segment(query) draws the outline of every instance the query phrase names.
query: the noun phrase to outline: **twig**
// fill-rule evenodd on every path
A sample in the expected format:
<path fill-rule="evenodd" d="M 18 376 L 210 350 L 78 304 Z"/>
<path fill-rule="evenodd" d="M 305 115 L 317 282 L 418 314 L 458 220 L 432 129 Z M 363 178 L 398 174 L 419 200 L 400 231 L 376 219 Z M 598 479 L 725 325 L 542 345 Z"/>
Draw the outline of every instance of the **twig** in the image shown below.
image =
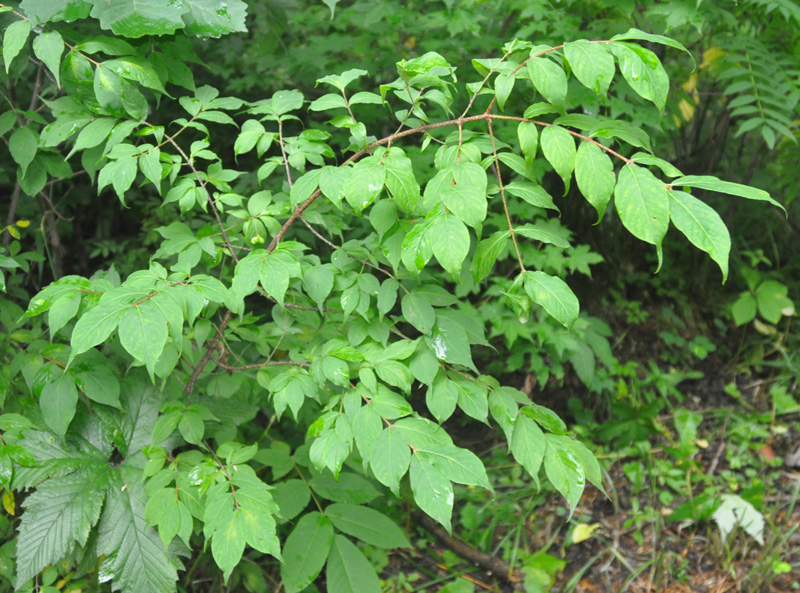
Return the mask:
<path fill-rule="evenodd" d="M 309 367 L 310 363 L 305 362 L 287 361 L 266 361 L 266 362 L 250 364 L 238 366 L 232 366 L 228 365 L 216 358 L 212 355 L 210 360 L 226 371 L 236 371 L 257 369 L 274 366 L 294 366 Z"/>
<path fill-rule="evenodd" d="M 710 465 L 707 474 L 710 478 L 713 475 L 717 467 L 722 454 L 725 449 L 727 443 L 725 438 L 726 434 L 727 427 L 729 422 L 729 417 L 726 417 L 724 421 L 720 437 L 720 442 Z"/>
<path fill-rule="evenodd" d="M 499 168 L 499 163 L 498 154 L 496 148 L 495 137 L 493 132 L 491 119 L 487 119 L 487 126 L 491 142 L 494 161 L 494 170 L 496 175 L 505 215 L 509 231 L 515 250 L 521 273 L 525 273 L 526 270 L 522 259 L 515 232 L 510 216 L 504 187 L 501 174 Z"/>
<path fill-rule="evenodd" d="M 207 345 L 205 353 L 194 369 L 182 393 L 189 395 L 192 392 L 200 374 L 201 374 L 208 362 L 212 360 L 214 351 L 219 345 L 223 338 L 225 330 L 233 316 L 233 311 L 227 310 L 219 327 L 215 338 Z"/>

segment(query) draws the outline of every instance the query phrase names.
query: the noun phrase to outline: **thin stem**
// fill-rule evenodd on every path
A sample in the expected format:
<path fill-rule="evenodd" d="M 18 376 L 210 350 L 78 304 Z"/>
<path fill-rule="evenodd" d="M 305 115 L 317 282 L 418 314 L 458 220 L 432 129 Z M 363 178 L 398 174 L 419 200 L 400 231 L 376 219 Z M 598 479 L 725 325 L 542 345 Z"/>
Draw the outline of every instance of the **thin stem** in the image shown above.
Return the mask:
<path fill-rule="evenodd" d="M 279 120 L 278 122 L 279 144 L 286 171 L 287 181 L 291 190 L 293 183 L 290 168 L 288 161 L 287 155 L 285 150 L 285 146 L 282 129 L 283 129 L 283 122 Z"/>
<path fill-rule="evenodd" d="M 310 363 L 305 362 L 287 361 L 266 361 L 266 362 L 250 364 L 238 366 L 231 366 L 224 363 L 212 355 L 210 360 L 226 371 L 238 371 L 256 369 L 275 366 L 292 366 L 309 367 Z"/>
<path fill-rule="evenodd" d="M 491 119 L 487 119 L 487 126 L 489 135 L 491 142 L 494 161 L 494 170 L 496 175 L 505 215 L 509 231 L 515 250 L 521 273 L 525 273 L 526 270 L 522 259 L 514 228 L 510 216 L 503 182 L 499 167 L 499 162 L 496 147 L 495 137 L 493 132 Z"/>

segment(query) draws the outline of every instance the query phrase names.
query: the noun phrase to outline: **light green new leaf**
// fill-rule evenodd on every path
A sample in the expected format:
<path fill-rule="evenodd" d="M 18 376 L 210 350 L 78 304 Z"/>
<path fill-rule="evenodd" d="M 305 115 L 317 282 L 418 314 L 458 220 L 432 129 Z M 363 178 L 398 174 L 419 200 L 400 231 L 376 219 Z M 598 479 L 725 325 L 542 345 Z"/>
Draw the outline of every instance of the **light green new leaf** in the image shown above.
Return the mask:
<path fill-rule="evenodd" d="M 375 440 L 370 451 L 362 453 L 369 456 L 370 467 L 377 480 L 388 487 L 394 492 L 398 492 L 400 479 L 408 470 L 410 459 L 410 448 L 405 440 L 395 428 L 385 428 Z"/>
<path fill-rule="evenodd" d="M 428 343 L 437 358 L 453 364 L 458 364 L 476 370 L 471 355 L 470 342 L 463 326 L 456 320 L 449 318 L 443 314 L 438 316 L 432 335 Z"/>
<path fill-rule="evenodd" d="M 458 390 L 454 382 L 447 378 L 443 372 L 435 376 L 433 384 L 426 390 L 426 405 L 428 409 L 437 421 L 441 423 L 450 418 L 455 410 L 458 402 Z M 438 362 L 435 368 L 438 374 Z"/>
<path fill-rule="evenodd" d="M 418 454 L 413 454 L 410 465 L 410 482 L 415 501 L 420 508 L 432 518 L 445 527 L 446 531 L 451 532 L 451 518 L 453 507 L 454 495 L 451 481 L 438 469 Z"/>
<path fill-rule="evenodd" d="M 10 65 L 25 45 L 31 30 L 31 23 L 27 20 L 14 20 L 6 29 L 3 39 L 3 56 L 6 72 L 9 72 Z"/>
<path fill-rule="evenodd" d="M 321 169 L 313 169 L 294 181 L 290 193 L 290 198 L 292 205 L 297 205 L 306 201 L 312 195 L 319 185 L 319 180 L 321 173 Z"/>
<path fill-rule="evenodd" d="M 544 458 L 545 446 L 544 434 L 536 423 L 525 415 L 519 414 L 513 424 L 513 431 L 510 441 L 511 451 L 515 458 L 538 483 L 538 473 Z"/>
<path fill-rule="evenodd" d="M 286 593 L 298 593 L 307 587 L 318 576 L 324 565 L 333 541 L 334 533 L 330 519 L 314 511 L 303 515 L 286 540 L 282 552 L 283 562 L 281 566 L 281 576 Z"/>
<path fill-rule="evenodd" d="M 34 40 L 33 45 L 34 54 L 41 60 L 54 76 L 57 86 L 60 86 L 60 70 L 61 58 L 64 48 L 64 43 L 60 34 L 56 30 L 39 34 Z"/>
<path fill-rule="evenodd" d="M 585 86 L 596 93 L 605 96 L 614 75 L 615 67 L 613 57 L 602 43 L 591 43 L 585 40 L 580 40 L 575 42 L 564 43 L 564 53 L 576 78 Z"/>
<path fill-rule="evenodd" d="M 576 150 L 574 138 L 569 133 L 566 129 L 559 126 L 554 125 L 546 127 L 542 131 L 540 140 L 543 154 L 553 167 L 556 172 L 563 180 L 565 187 L 564 195 L 568 194 L 572 173 L 575 166 L 576 154 Z"/>
<path fill-rule="evenodd" d="M 325 300 L 331 292 L 334 282 L 334 277 L 329 267 L 325 265 L 319 265 L 305 269 L 303 276 L 303 287 L 306 293 L 321 309 Z"/>
<path fill-rule="evenodd" d="M 544 459 L 544 466 L 547 477 L 555 488 L 567 501 L 570 507 L 570 516 L 574 511 L 580 499 L 585 487 L 585 476 L 582 464 L 574 454 L 562 444 L 557 435 L 545 435 L 546 447 Z"/>
<path fill-rule="evenodd" d="M 322 111 L 340 108 L 346 108 L 347 106 L 345 99 L 341 94 L 329 93 L 317 99 L 310 104 L 308 108 L 311 111 Z"/>
<path fill-rule="evenodd" d="M 355 165 L 344 185 L 344 197 L 356 212 L 360 212 L 372 204 L 383 188 L 386 177 L 386 168 L 378 157 L 367 157 Z"/>
<path fill-rule="evenodd" d="M 137 305 L 129 307 L 120 320 L 118 330 L 121 344 L 133 358 L 144 363 L 152 377 L 154 373 L 155 365 L 165 346 L 168 335 L 168 322 L 161 310 L 153 303 L 151 298 Z"/>
<path fill-rule="evenodd" d="M 84 546 L 92 529 L 99 519 L 109 481 L 110 467 L 106 464 L 98 464 L 89 471 L 80 471 L 70 475 L 49 480 L 38 486 L 33 494 L 25 499 L 16 550 L 17 582 L 24 583 L 48 566 L 61 560 L 71 552 L 75 545 Z"/>
<path fill-rule="evenodd" d="M 301 268 L 294 256 L 287 252 L 276 252 L 271 254 L 261 253 L 262 260 L 259 272 L 259 280 L 266 293 L 283 306 L 285 294 L 289 285 L 290 279 L 301 276 Z"/>
<path fill-rule="evenodd" d="M 495 80 L 495 91 L 498 105 L 501 111 L 504 111 L 505 104 L 514 87 L 515 79 L 513 76 L 505 74 L 498 74 Z"/>
<path fill-rule="evenodd" d="M 339 531 L 357 538 L 366 543 L 385 549 L 402 548 L 410 548 L 411 546 L 403 531 L 390 519 L 385 515 L 377 511 L 360 505 L 350 504 L 337 504 L 330 504 L 325 510 L 325 514 Z"/>
<path fill-rule="evenodd" d="M 664 184 L 645 168 L 628 164 L 621 169 L 614 194 L 617 211 L 624 226 L 636 237 L 657 247 L 658 261 L 658 269 L 660 269 L 663 257 L 661 244 L 669 226 L 669 199 Z"/>
<path fill-rule="evenodd" d="M 241 559 L 246 543 L 243 527 L 240 520 L 241 510 L 233 510 L 215 526 L 213 533 L 211 544 L 212 555 L 217 565 L 223 571 L 223 581 L 227 582 L 233 570 Z"/>
<path fill-rule="evenodd" d="M 569 248 L 570 244 L 563 234 L 553 230 L 550 226 L 545 225 L 541 223 L 527 224 L 518 226 L 514 230 L 517 235 L 545 243 L 552 244 L 565 249 Z"/>
<path fill-rule="evenodd" d="M 694 63 L 694 58 L 687 48 L 680 43 L 670 38 L 660 35 L 645 32 L 635 28 L 630 28 L 627 32 L 618 34 L 611 38 L 613 41 L 620 40 L 643 40 L 648 42 L 661 44 L 669 46 L 687 53 L 691 57 Z"/>
<path fill-rule="evenodd" d="M 469 232 L 463 222 L 451 213 L 445 212 L 438 216 L 429 229 L 429 241 L 434 254 L 441 266 L 455 278 L 460 276 L 462 265 L 469 252 L 470 242 Z"/>
<path fill-rule="evenodd" d="M 602 481 L 602 473 L 600 465 L 596 457 L 592 453 L 583 443 L 576 439 L 568 436 L 554 435 L 548 435 L 548 442 L 558 443 L 565 449 L 571 452 L 575 458 L 577 458 L 581 465 L 586 479 L 597 487 L 601 491 L 605 493 Z"/>
<path fill-rule="evenodd" d="M 786 213 L 785 208 L 771 197 L 768 192 L 760 189 L 745 185 L 731 182 L 723 181 L 713 176 L 687 176 L 674 180 L 672 183 L 673 187 L 680 186 L 685 186 L 742 197 L 748 199 L 768 202 L 778 207 Z"/>
<path fill-rule="evenodd" d="M 673 190 L 668 192 L 670 203 L 670 216 L 675 227 L 683 233 L 692 244 L 706 252 L 720 267 L 723 277 L 724 284 L 728 274 L 728 262 L 731 242 L 728 230 L 718 213 L 710 207 L 690 194 L 681 191 Z"/>
<path fill-rule="evenodd" d="M 371 564 L 359 549 L 344 536 L 335 535 L 328 557 L 326 572 L 326 582 L 328 591 L 338 593 L 380 593 L 381 589 L 380 581 Z"/>
<path fill-rule="evenodd" d="M 579 303 L 577 298 L 566 283 L 559 278 L 552 276 L 540 271 L 526 271 L 524 278 L 524 288 L 533 302 L 540 305 L 553 317 L 564 326 L 569 327 L 577 318 L 579 314 Z"/>
<path fill-rule="evenodd" d="M 591 142 L 581 142 L 577 152 L 575 163 L 575 175 L 579 190 L 591 205 L 596 209 L 598 216 L 597 224 L 602 220 L 608 203 L 612 195 L 616 181 L 612 163 L 606 152 Z"/>
<path fill-rule="evenodd" d="M 567 90 L 567 79 L 565 71 L 553 61 L 547 58 L 541 57 L 534 57 L 528 63 L 528 71 L 535 87 L 544 98 L 559 109 L 563 114 L 565 105 Z"/>
<path fill-rule="evenodd" d="M 89 14 L 91 4 L 84 0 L 54 0 L 46 2 L 39 0 L 22 0 L 20 6 L 28 17 L 35 21 L 39 24 L 62 21 L 71 22 L 75 20 L 86 18 Z"/>

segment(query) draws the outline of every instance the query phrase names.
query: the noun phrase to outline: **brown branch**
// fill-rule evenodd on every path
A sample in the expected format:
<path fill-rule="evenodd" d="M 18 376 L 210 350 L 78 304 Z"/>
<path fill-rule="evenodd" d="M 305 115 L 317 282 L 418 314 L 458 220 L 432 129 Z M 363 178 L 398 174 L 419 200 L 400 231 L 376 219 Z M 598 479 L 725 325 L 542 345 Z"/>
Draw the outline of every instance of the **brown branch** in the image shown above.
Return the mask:
<path fill-rule="evenodd" d="M 510 216 L 504 187 L 499 167 L 498 153 L 496 148 L 495 137 L 493 132 L 491 118 L 486 121 L 491 142 L 494 161 L 494 168 L 499 187 L 500 194 L 509 231 L 515 250 L 521 273 L 525 273 L 526 270 L 522 259 L 515 232 Z"/>
<path fill-rule="evenodd" d="M 215 338 L 207 345 L 205 353 L 194 369 L 183 391 L 184 394 L 191 394 L 198 379 L 207 364 L 212 360 L 214 350 L 218 348 L 223 338 L 225 330 L 233 316 L 233 311 L 227 310 L 220 324 Z"/>
<path fill-rule="evenodd" d="M 212 355 L 210 360 L 226 371 L 239 371 L 244 370 L 257 369 L 274 366 L 296 366 L 307 367 L 311 364 L 306 362 L 286 361 L 266 361 L 266 362 L 250 364 L 238 366 L 231 366 L 224 363 Z"/>
<path fill-rule="evenodd" d="M 513 569 L 509 564 L 502 559 L 488 554 L 471 546 L 462 540 L 450 535 L 444 530 L 432 519 L 423 513 L 417 511 L 414 515 L 415 520 L 422 524 L 424 528 L 449 549 L 459 556 L 475 564 L 510 583 L 515 583 L 523 581 L 523 576 L 521 572 Z"/>

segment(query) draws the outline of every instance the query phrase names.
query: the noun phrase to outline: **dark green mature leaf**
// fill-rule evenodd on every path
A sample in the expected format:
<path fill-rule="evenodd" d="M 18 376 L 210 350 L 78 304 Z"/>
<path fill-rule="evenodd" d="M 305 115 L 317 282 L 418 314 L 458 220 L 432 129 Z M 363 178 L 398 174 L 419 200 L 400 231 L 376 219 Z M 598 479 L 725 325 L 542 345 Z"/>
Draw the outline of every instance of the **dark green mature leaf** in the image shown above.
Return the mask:
<path fill-rule="evenodd" d="M 98 521 L 109 483 L 111 468 L 106 464 L 97 464 L 87 470 L 49 480 L 38 486 L 35 492 L 25 499 L 24 507 L 17 546 L 17 578 L 19 583 L 24 583 L 49 565 L 57 562 L 70 553 L 76 545 L 84 546 L 92 528 Z"/>
<path fill-rule="evenodd" d="M 435 312 L 428 299 L 424 296 L 413 291 L 403 295 L 401 302 L 401 307 L 403 314 L 407 321 L 413 325 L 417 330 L 424 334 L 430 334 L 436 318 Z"/>
<path fill-rule="evenodd" d="M 125 37 L 137 38 L 147 35 L 169 35 L 184 27 L 184 23 L 180 16 L 189 10 L 181 4 L 166 0 L 138 0 L 134 3 L 127 0 L 103 0 L 95 1 L 90 16 L 99 20 L 101 28 L 112 31 L 117 35 Z"/>
<path fill-rule="evenodd" d="M 328 558 L 326 573 L 326 580 L 329 591 L 339 593 L 380 593 L 381 589 L 380 582 L 374 568 L 359 549 L 346 538 L 340 535 L 335 535 L 333 541 Z"/>
<path fill-rule="evenodd" d="M 377 547 L 389 549 L 402 547 L 410 548 L 411 546 L 403 531 L 390 519 L 384 514 L 372 509 L 363 506 L 351 504 L 332 504 L 325 508 L 325 516 L 329 518 L 335 527 L 340 531 Z"/>
<path fill-rule="evenodd" d="M 624 226 L 636 237 L 657 247 L 659 269 L 662 261 L 662 252 L 661 243 L 668 229 L 669 223 L 669 200 L 664 184 L 645 168 L 628 164 L 623 167 L 619 174 L 614 194 L 617 211 Z"/>
<path fill-rule="evenodd" d="M 598 213 L 598 219 L 595 225 L 602 220 L 608 203 L 613 193 L 616 182 L 612 161 L 602 149 L 592 142 L 581 142 L 577 152 L 575 163 L 575 175 L 579 190 Z"/>
<path fill-rule="evenodd" d="M 28 125 L 15 129 L 8 140 L 8 148 L 11 155 L 14 160 L 20 167 L 23 177 L 37 154 L 38 136 Z"/>
<path fill-rule="evenodd" d="M 495 233 L 490 237 L 481 241 L 477 244 L 470 269 L 476 282 L 479 282 L 489 275 L 497 259 L 503 251 L 508 241 L 509 234 L 508 231 L 500 231 Z"/>
<path fill-rule="evenodd" d="M 147 525 L 145 518 L 145 503 L 146 499 L 143 483 L 125 483 L 120 475 L 114 475 L 109 488 L 105 507 L 100 521 L 97 544 L 97 553 L 107 555 L 101 567 L 101 573 L 113 579 L 113 586 L 120 589 L 125 593 L 168 593 L 176 590 L 177 573 L 176 566 L 177 561 L 166 551 L 156 531 Z"/>
<path fill-rule="evenodd" d="M 676 190 L 668 191 L 670 202 L 670 217 L 675 227 L 683 233 L 692 244 L 706 252 L 720 267 L 723 277 L 723 284 L 726 280 L 728 273 L 728 262 L 731 242 L 729 233 L 719 214 L 710 207 L 690 194 Z"/>
<path fill-rule="evenodd" d="M 137 305 L 130 306 L 121 318 L 118 328 L 121 343 L 131 356 L 145 364 L 149 372 L 153 374 L 155 365 L 165 346 L 168 335 L 168 321 L 164 314 L 155 304 L 151 298 Z"/>
<path fill-rule="evenodd" d="M 543 154 L 563 180 L 565 187 L 564 195 L 568 194 L 572 173 L 575 166 L 576 154 L 575 141 L 571 134 L 564 128 L 556 125 L 546 127 L 542 130 L 540 141 Z"/>
<path fill-rule="evenodd" d="M 611 40 L 643 40 L 652 43 L 656 43 L 666 45 L 685 52 L 694 60 L 693 56 L 686 47 L 677 41 L 668 37 L 660 35 L 645 32 L 635 28 L 630 28 L 627 32 L 615 35 Z"/>
<path fill-rule="evenodd" d="M 245 23 L 247 5 L 241 0 L 182 0 L 182 4 L 190 10 L 182 15 L 185 25 L 184 32 L 188 35 L 194 35 L 200 37 L 217 37 L 230 33 L 247 31 Z"/>
<path fill-rule="evenodd" d="M 63 438 L 71 422 L 75 415 L 78 398 L 78 394 L 74 379 L 71 375 L 55 365 L 50 364 L 38 373 L 34 385 L 34 392 L 39 394 L 39 403 L 45 422 L 54 432 Z"/>
<path fill-rule="evenodd" d="M 608 48 L 617 57 L 620 71 L 625 79 L 634 91 L 642 97 L 653 102 L 659 110 L 663 112 L 669 87 L 669 79 L 659 59 L 652 51 L 637 45 L 619 41 L 608 44 Z"/>
<path fill-rule="evenodd" d="M 366 158 L 358 162 L 353 169 L 344 185 L 344 197 L 356 212 L 360 212 L 372 204 L 383 189 L 386 176 L 386 168 L 379 157 L 375 156 Z"/>
<path fill-rule="evenodd" d="M 743 197 L 747 199 L 769 202 L 782 210 L 786 213 L 785 208 L 771 197 L 768 192 L 753 187 L 731 182 L 723 181 L 713 176 L 685 176 L 673 181 L 671 186 L 685 186 L 708 190 L 735 196 Z"/>
<path fill-rule="evenodd" d="M 598 43 L 593 43 L 583 40 L 573 42 L 564 43 L 564 53 L 576 78 L 585 86 L 596 93 L 605 96 L 614 75 L 615 69 L 613 56 L 609 53 L 604 44 Z"/>
<path fill-rule="evenodd" d="M 413 454 L 410 465 L 410 482 L 415 501 L 423 511 L 446 528 L 449 533 L 451 530 L 451 517 L 453 508 L 454 496 L 451 481 L 437 468 L 418 454 Z"/>
<path fill-rule="evenodd" d="M 332 545 L 334 536 L 334 530 L 329 518 L 317 512 L 313 511 L 306 514 L 301 518 L 286 540 L 282 553 L 284 562 L 281 566 L 281 576 L 286 593 L 297 593 L 303 590 L 317 577 L 325 563 Z"/>

